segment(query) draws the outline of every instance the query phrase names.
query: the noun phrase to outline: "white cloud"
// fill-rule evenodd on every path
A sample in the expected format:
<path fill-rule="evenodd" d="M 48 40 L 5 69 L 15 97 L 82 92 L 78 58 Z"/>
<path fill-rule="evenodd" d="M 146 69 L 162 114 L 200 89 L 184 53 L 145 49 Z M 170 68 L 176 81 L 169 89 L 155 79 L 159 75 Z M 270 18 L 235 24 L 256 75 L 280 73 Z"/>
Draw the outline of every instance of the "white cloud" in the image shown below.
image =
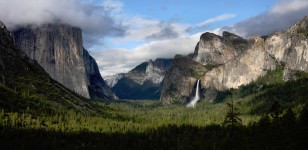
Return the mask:
<path fill-rule="evenodd" d="M 91 51 L 96 60 L 99 65 L 101 72 L 102 76 L 106 76 L 113 75 L 119 73 L 123 73 L 127 72 L 132 69 L 139 64 L 146 61 L 150 59 L 163 58 L 173 58 L 175 54 L 179 54 L 186 55 L 194 52 L 194 49 L 202 33 L 201 32 L 195 34 L 191 36 L 182 36 L 177 38 L 171 39 L 167 39 L 159 41 L 153 41 L 147 44 L 142 45 L 137 47 L 133 49 L 113 49 L 105 51 Z M 208 31 L 217 34 L 221 34 L 221 29 L 215 29 L 217 30 Z"/>
<path fill-rule="evenodd" d="M 139 16 L 126 16 L 126 18 L 121 18 L 127 22 L 123 25 L 128 26 L 126 33 L 123 37 L 115 38 L 113 39 L 114 43 L 122 43 L 134 41 L 147 41 L 147 43 L 136 47 L 132 49 L 112 49 L 103 51 L 95 50 L 91 51 L 98 63 L 103 76 L 113 75 L 114 74 L 127 72 L 132 69 L 139 64 L 150 59 L 163 58 L 173 58 L 177 54 L 181 54 L 186 55 L 194 52 L 194 49 L 202 33 L 197 33 L 189 36 L 187 32 L 188 28 L 195 28 L 195 25 L 184 24 L 180 24 L 173 22 L 165 22 L 157 20 L 144 18 Z M 235 14 L 225 14 L 208 19 L 201 24 L 206 25 L 235 17 Z M 220 35 L 222 31 L 219 29 L 209 31 Z"/>
<path fill-rule="evenodd" d="M 126 49 L 113 49 L 105 51 L 93 51 L 91 52 L 97 61 L 100 67 L 101 73 L 104 76 L 111 75 L 119 73 L 127 72 L 142 62 L 147 61 L 150 59 L 163 58 L 173 58 L 175 54 L 186 54 L 194 52 L 194 48 L 199 39 L 198 35 L 190 37 L 181 37 L 174 39 L 169 39 L 161 41 L 154 41 L 147 44 L 142 45 L 130 50 Z"/>
<path fill-rule="evenodd" d="M 90 53 L 95 57 L 103 75 L 105 75 L 128 71 L 140 63 L 147 60 L 159 57 L 167 58 L 171 58 L 176 54 L 185 54 L 192 53 L 197 42 L 198 42 L 200 34 L 191 36 L 188 36 L 187 29 L 195 25 L 184 24 L 180 24 L 170 20 L 165 21 L 147 18 L 143 16 L 130 15 L 123 12 L 124 5 L 121 1 L 107 0 L 102 1 L 88 0 L 0 0 L 0 19 L 11 29 L 21 26 L 31 24 L 41 25 L 42 24 L 58 22 L 80 27 L 83 31 L 85 48 L 90 49 Z M 132 49 L 113 49 L 105 51 L 95 51 L 94 48 L 103 47 L 105 43 L 103 43 L 106 36 L 116 36 L 111 40 L 116 43 L 120 43 L 137 42 L 142 41 L 147 43 Z M 227 19 L 233 16 L 232 14 L 226 14 L 224 15 L 215 17 L 206 21 L 207 24 Z"/>
<path fill-rule="evenodd" d="M 163 21 L 152 19 L 145 18 L 140 16 L 123 16 L 122 20 L 124 21 L 123 25 L 127 27 L 126 33 L 123 37 L 115 38 L 114 42 L 115 41 L 118 43 L 122 43 L 134 41 L 154 40 L 167 39 L 175 38 L 180 35 L 186 34 L 186 30 L 188 26 L 189 25 L 182 24 L 178 24 L 174 22 Z"/>
<path fill-rule="evenodd" d="M 225 20 L 233 18 L 237 16 L 236 14 L 224 14 L 217 16 L 206 20 L 202 22 L 197 24 L 196 27 L 200 28 L 216 22 Z"/>
<path fill-rule="evenodd" d="M 296 22 L 304 18 L 304 16 L 308 15 L 308 1 L 306 0 L 279 0 L 271 9 L 263 13 L 240 22 L 230 27 L 224 27 L 223 30 L 227 30 L 245 37 L 255 35 L 266 35 L 276 31 L 280 31 L 284 30 Z"/>
<path fill-rule="evenodd" d="M 87 0 L 0 0 L 0 19 L 6 24 L 9 29 L 13 29 L 17 27 L 30 24 L 39 25 L 49 23 L 59 22 L 68 24 L 82 28 L 84 34 L 86 38 L 85 43 L 89 46 L 98 42 L 105 36 L 122 36 L 125 32 L 125 27 L 122 26 L 121 23 L 116 21 L 114 15 L 118 13 L 121 9 L 122 5 L 120 2 L 112 1 L 105 1 L 100 4 L 94 4 Z"/>
<path fill-rule="evenodd" d="M 290 13 L 291 12 L 297 11 L 301 9 L 306 9 L 308 6 L 308 1 L 306 0 L 282 0 L 282 1 L 273 7 L 270 12 L 278 14 Z"/>
<path fill-rule="evenodd" d="M 150 59 L 154 59 L 160 57 L 165 57 L 172 58 L 176 54 L 184 54 L 193 53 L 195 46 L 199 39 L 200 33 L 193 36 L 189 36 L 185 33 L 180 36 L 176 38 L 170 39 L 166 39 L 158 41 L 153 41 L 148 44 L 142 45 L 130 50 L 124 49 L 116 51 L 110 50 L 106 52 L 110 55 L 105 55 L 106 51 L 97 51 L 93 53 L 99 54 L 101 55 L 95 58 L 99 61 L 103 76 L 109 75 L 122 72 L 126 72 L 142 62 Z M 217 34 L 221 34 L 222 30 L 227 30 L 245 37 L 252 35 L 266 35 L 275 31 L 279 31 L 285 29 L 308 14 L 308 5 L 306 0 L 279 0 L 273 7 L 267 11 L 263 13 L 240 22 L 235 24 L 230 27 L 225 27 L 221 29 L 217 29 L 213 32 Z M 200 23 L 195 26 L 190 25 L 183 27 L 187 29 L 190 27 L 202 27 L 214 22 L 235 17 L 235 15 L 229 14 L 225 14 L 220 16 L 219 16 L 208 19 Z M 141 33 L 140 39 L 142 39 L 150 34 L 145 35 Z M 157 33 L 161 29 L 157 28 L 157 30 L 153 30 Z M 115 57 L 106 58 L 111 55 Z M 158 22 L 152 23 L 154 24 Z M 153 34 L 154 32 L 150 33 Z"/>

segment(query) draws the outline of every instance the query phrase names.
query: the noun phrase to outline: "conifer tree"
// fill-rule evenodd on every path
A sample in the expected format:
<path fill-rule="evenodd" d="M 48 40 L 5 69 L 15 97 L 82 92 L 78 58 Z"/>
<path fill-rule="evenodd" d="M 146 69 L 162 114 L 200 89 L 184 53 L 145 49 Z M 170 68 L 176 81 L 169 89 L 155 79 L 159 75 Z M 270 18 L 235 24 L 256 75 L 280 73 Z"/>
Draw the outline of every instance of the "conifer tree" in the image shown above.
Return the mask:
<path fill-rule="evenodd" d="M 282 114 L 282 110 L 281 106 L 278 101 L 274 101 L 274 102 L 270 110 L 270 114 L 269 112 L 270 117 L 272 117 L 273 121 L 277 123 L 279 122 L 280 115 Z"/>
<path fill-rule="evenodd" d="M 242 122 L 241 118 L 239 118 L 240 113 L 238 111 L 238 107 L 237 109 L 234 105 L 233 99 L 231 103 L 227 103 L 227 104 L 229 108 L 229 109 L 225 118 L 224 121 L 223 125 L 227 126 L 225 127 L 229 127 L 233 128 L 237 126 L 240 126 L 241 124 L 241 120 Z"/>

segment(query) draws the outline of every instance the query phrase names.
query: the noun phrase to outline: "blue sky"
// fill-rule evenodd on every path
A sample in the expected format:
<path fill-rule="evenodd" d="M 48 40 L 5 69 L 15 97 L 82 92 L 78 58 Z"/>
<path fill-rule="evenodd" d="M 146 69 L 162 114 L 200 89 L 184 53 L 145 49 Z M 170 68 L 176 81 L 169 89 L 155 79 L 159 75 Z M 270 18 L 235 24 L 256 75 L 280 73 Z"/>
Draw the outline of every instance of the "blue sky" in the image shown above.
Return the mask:
<path fill-rule="evenodd" d="M 172 58 L 177 54 L 187 55 L 194 52 L 195 46 L 199 40 L 200 35 L 205 32 L 211 32 L 219 35 L 224 31 L 232 32 L 246 38 L 250 36 L 257 36 L 269 34 L 276 31 L 281 31 L 298 21 L 308 14 L 308 0 L 29 0 L 25 1 L 15 0 L 0 0 L 0 18 L 7 26 L 11 30 L 23 25 L 34 24 L 39 25 L 49 23 L 54 23 L 55 20 L 81 28 L 83 32 L 84 46 L 96 60 L 100 69 L 102 76 L 114 75 L 114 74 L 127 72 L 139 64 L 150 59 L 163 58 Z"/>
<path fill-rule="evenodd" d="M 231 16 L 220 21 L 215 21 L 201 28 L 191 30 L 191 31 L 186 34 L 193 34 L 207 30 L 212 30 L 221 27 L 231 25 L 235 23 L 250 17 L 255 16 L 266 11 L 272 7 L 276 0 L 221 0 L 217 1 L 211 0 L 163 0 L 126 0 L 120 1 L 114 1 L 122 4 L 121 7 L 121 12 L 126 15 L 134 16 L 138 16 L 150 20 L 158 20 L 164 22 L 171 22 L 181 24 L 197 25 L 209 19 L 217 17 L 226 14 Z M 115 48 L 125 48 L 130 49 L 147 42 L 143 39 L 139 40 L 131 40 L 115 44 L 115 43 L 110 42 L 114 38 L 110 37 L 105 39 L 106 49 Z M 103 1 L 99 0 L 95 2 L 98 4 Z"/>
<path fill-rule="evenodd" d="M 142 15 L 146 17 L 162 20 L 170 20 L 175 19 L 181 23 L 189 23 L 196 24 L 205 20 L 212 17 L 227 13 L 231 13 L 238 14 L 239 18 L 234 20 L 234 21 L 242 19 L 256 15 L 269 9 L 273 4 L 275 0 L 192 0 L 146 0 L 142 1 L 138 0 L 124 0 L 124 11 L 131 14 Z"/>

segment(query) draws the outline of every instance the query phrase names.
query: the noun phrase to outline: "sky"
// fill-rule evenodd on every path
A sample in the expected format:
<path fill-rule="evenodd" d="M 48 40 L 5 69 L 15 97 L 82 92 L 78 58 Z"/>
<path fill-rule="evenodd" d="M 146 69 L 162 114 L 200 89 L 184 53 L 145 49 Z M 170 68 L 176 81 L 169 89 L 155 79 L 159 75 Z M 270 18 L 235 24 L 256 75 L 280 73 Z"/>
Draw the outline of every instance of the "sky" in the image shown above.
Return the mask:
<path fill-rule="evenodd" d="M 194 52 L 194 48 L 199 40 L 201 34 L 205 32 L 212 32 L 216 34 L 220 34 L 224 31 L 232 32 L 246 38 L 250 36 L 266 35 L 276 31 L 281 31 L 298 21 L 308 14 L 308 0 L 26 0 L 0 0 L 0 20 L 4 22 L 9 29 L 13 30 L 24 25 L 33 24 L 39 25 L 49 23 L 59 22 L 82 28 L 84 46 L 96 60 L 100 69 L 102 76 L 107 76 L 127 72 L 139 64 L 150 59 L 163 58 L 172 58 L 177 54 L 187 55 Z"/>

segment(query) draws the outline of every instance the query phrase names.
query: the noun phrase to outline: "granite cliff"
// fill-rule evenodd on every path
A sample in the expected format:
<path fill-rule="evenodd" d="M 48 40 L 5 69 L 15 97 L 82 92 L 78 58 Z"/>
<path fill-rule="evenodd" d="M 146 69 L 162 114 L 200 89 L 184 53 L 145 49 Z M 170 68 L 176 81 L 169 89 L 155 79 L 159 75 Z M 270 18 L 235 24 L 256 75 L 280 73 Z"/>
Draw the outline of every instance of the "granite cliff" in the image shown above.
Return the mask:
<path fill-rule="evenodd" d="M 83 47 L 82 32 L 80 28 L 62 24 L 45 24 L 47 25 L 35 26 L 29 26 L 17 29 L 14 33 L 17 47 L 21 49 L 28 57 L 40 64 L 49 75 L 55 80 L 62 84 L 69 89 L 87 98 L 98 99 L 115 99 L 117 98 L 101 77 L 95 61 Z"/>
<path fill-rule="evenodd" d="M 89 55 L 88 51 L 84 49 L 83 54 L 84 52 L 83 58 L 85 65 L 85 69 L 87 77 L 88 82 L 88 88 L 91 99 L 108 99 L 115 100 L 119 98 L 115 95 L 115 94 L 110 88 L 102 77 L 99 70 L 98 66 L 94 58 L 90 55 Z"/>
<path fill-rule="evenodd" d="M 32 60 L 19 49 L 16 46 L 13 35 L 7 30 L 4 24 L 0 20 L 0 107 L 3 111 L 22 112 L 31 109 L 39 114 L 46 113 L 54 113 L 65 110 L 75 110 L 82 113 L 90 114 L 95 113 L 94 107 L 88 100 L 66 88 L 62 85 L 50 78 L 47 72 L 36 62 Z"/>
<path fill-rule="evenodd" d="M 150 60 L 147 62 L 142 63 L 127 73 L 123 73 L 108 77 L 106 81 L 119 98 L 124 99 L 159 99 L 160 96 L 161 84 L 165 76 L 165 71 L 169 69 L 172 65 L 172 59 L 161 59 L 159 58 L 154 61 Z"/>
<path fill-rule="evenodd" d="M 284 80 L 288 80 L 296 78 L 294 74 L 298 71 L 308 72 L 308 17 L 305 17 L 304 19 L 283 32 L 277 32 L 266 36 L 258 37 L 251 37 L 248 39 L 244 39 L 232 33 L 224 32 L 222 37 L 211 33 L 205 33 L 201 35 L 200 40 L 195 49 L 193 57 L 181 57 L 175 56 L 174 65 L 168 72 L 164 80 L 161 97 L 162 103 L 166 104 L 177 103 L 175 102 L 185 103 L 189 102 L 191 96 L 197 79 L 201 79 L 201 88 L 202 98 L 210 100 L 214 99 L 217 91 L 224 91 L 233 88 L 237 88 L 242 85 L 248 84 L 259 77 L 266 75 L 269 70 L 274 70 L 278 67 L 283 67 L 283 76 Z"/>

